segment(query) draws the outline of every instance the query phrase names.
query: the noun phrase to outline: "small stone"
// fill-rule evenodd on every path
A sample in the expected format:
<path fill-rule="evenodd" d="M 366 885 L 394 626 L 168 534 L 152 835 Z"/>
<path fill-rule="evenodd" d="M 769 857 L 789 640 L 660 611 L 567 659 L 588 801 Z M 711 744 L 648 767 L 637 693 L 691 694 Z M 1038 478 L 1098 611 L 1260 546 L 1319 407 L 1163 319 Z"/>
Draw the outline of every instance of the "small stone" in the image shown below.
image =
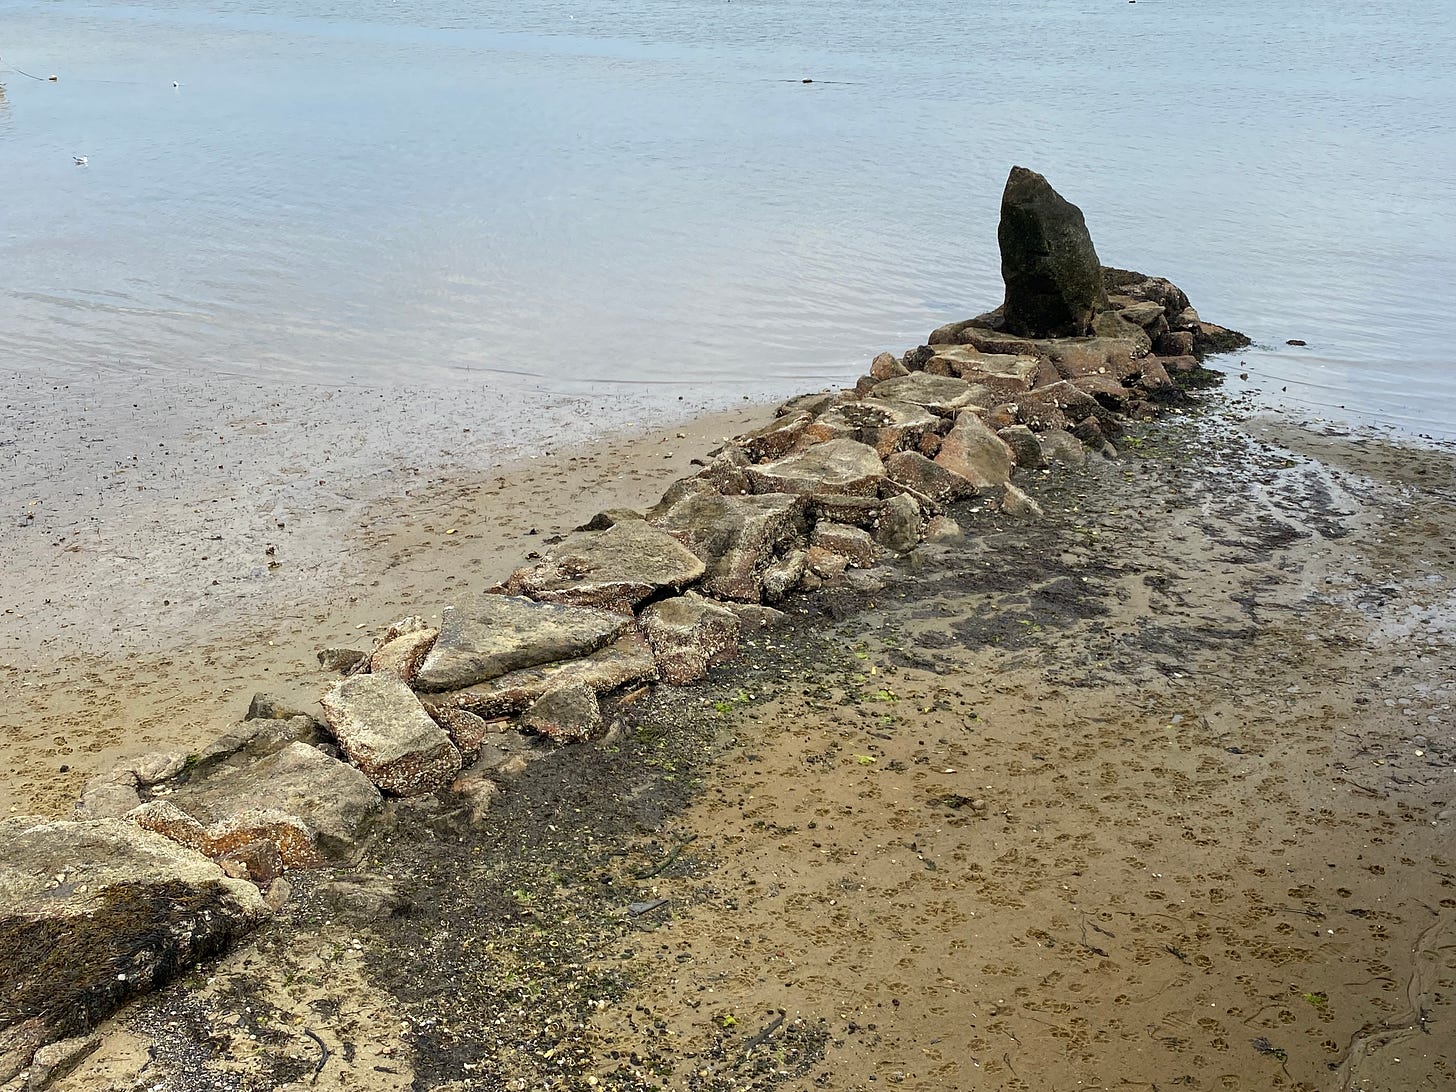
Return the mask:
<path fill-rule="evenodd" d="M 325 648 L 317 651 L 317 659 L 320 666 L 323 670 L 345 673 L 353 670 L 364 662 L 369 655 L 363 651 L 355 649 L 333 648 Z"/>
<path fill-rule="evenodd" d="M 1010 515 L 1024 519 L 1039 519 L 1045 516 L 1041 506 L 1018 487 L 1008 482 L 1003 493 L 1001 504 L 1003 511 Z"/>
<path fill-rule="evenodd" d="M 521 725 L 525 729 L 564 744 L 585 742 L 599 737 L 604 730 L 604 722 L 596 692 L 580 683 L 562 687 L 545 693 L 521 715 Z"/>

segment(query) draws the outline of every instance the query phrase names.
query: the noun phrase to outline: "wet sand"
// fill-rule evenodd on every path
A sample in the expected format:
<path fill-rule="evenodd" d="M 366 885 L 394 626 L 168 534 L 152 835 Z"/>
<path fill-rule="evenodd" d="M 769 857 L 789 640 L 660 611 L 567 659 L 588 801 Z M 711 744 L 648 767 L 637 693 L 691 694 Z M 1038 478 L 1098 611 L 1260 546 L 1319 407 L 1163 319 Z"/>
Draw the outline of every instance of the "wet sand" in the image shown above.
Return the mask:
<path fill-rule="evenodd" d="M 0 449 L 0 494 L 18 499 L 0 539 L 0 810 L 67 816 L 85 778 L 151 748 L 191 750 L 223 733 L 261 689 L 311 705 L 329 678 L 317 667 L 316 650 L 367 644 L 391 619 L 416 613 L 434 617 L 459 588 L 502 579 L 544 538 L 572 529 L 604 507 L 634 504 L 694 470 L 689 462 L 772 413 L 763 406 L 693 414 L 650 431 L 625 425 L 629 414 L 663 414 L 624 398 L 603 406 L 584 399 L 532 400 L 508 419 L 491 394 L 316 388 L 283 403 L 275 388 L 238 381 L 125 386 L 119 377 L 101 375 L 68 383 L 15 384 L 9 394 L 17 438 Z M 134 420 L 118 429 L 115 411 L 96 408 L 135 398 Z M 542 434 L 563 438 L 543 451 Z"/>
<path fill-rule="evenodd" d="M 101 1048 L 59 1089 L 349 1088 L 556 1089 L 1194 1088 L 1407 1089 L 1456 1085 L 1456 849 L 1452 842 L 1456 461 L 1449 454 L 1243 417 L 1228 406 L 1199 421 L 1176 417 L 1131 436 L 1120 459 L 1025 478 L 1047 518 L 1021 524 L 972 503 L 957 511 L 968 537 L 859 574 L 852 585 L 794 601 L 791 625 L 756 636 L 740 660 L 698 687 L 661 689 L 618 707 L 616 730 L 602 745 L 549 751 L 509 782 L 485 823 L 474 824 L 448 801 L 409 803 L 360 867 L 410 898 L 407 913 L 348 916 L 323 901 L 324 873 L 295 873 L 295 901 L 251 944 L 110 1021 Z M 438 524 L 467 529 L 473 483 L 458 483 L 434 502 L 430 524 L 373 544 L 372 557 L 468 579 Z M 359 585 L 390 578 L 358 561 Z M 354 607 L 328 631 L 348 634 Z M 644 477 L 640 505 L 662 482 Z"/>

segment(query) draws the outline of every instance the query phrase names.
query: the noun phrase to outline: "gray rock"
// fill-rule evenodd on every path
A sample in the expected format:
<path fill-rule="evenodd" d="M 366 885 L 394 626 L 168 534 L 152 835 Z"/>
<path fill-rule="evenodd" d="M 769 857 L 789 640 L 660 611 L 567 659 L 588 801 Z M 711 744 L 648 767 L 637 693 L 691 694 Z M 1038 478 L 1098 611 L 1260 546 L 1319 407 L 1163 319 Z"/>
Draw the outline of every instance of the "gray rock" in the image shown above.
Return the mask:
<path fill-rule="evenodd" d="M 943 424 L 942 419 L 922 406 L 911 403 L 872 398 L 838 403 L 805 428 L 804 435 L 816 442 L 845 438 L 858 441 L 873 448 L 883 458 L 898 450 L 916 446 L 927 432 L 933 431 Z"/>
<path fill-rule="evenodd" d="M 689 594 L 659 602 L 645 609 L 638 620 L 642 631 L 652 649 L 661 679 L 673 685 L 682 685 L 704 678 L 710 668 L 737 656 L 740 619 L 731 610 L 698 596 Z"/>
<path fill-rule="evenodd" d="M 1151 350 L 1152 338 L 1142 327 L 1123 317 L 1123 313 L 1118 311 L 1107 311 L 1099 314 L 1094 318 L 1091 329 L 1098 338 L 1123 339 L 1135 344 L 1137 354 L 1145 354 Z"/>
<path fill-rule="evenodd" d="M 82 1035 L 126 1001 L 162 985 L 199 960 L 219 954 L 271 914 L 254 886 L 225 876 L 213 862 L 168 840 L 116 819 L 64 822 L 14 815 L 0 820 L 0 964 L 5 974 L 4 1004 L 0 1008 L 0 1085 L 13 1079 L 45 1044 Z"/>
<path fill-rule="evenodd" d="M 217 765 L 228 762 L 243 764 L 272 754 L 294 743 L 301 743 L 316 747 L 331 746 L 332 738 L 320 722 L 307 715 L 301 714 L 287 719 L 267 719 L 245 720 L 234 726 L 233 730 L 204 747 L 192 759 L 187 770 L 188 777 L 200 777 Z"/>
<path fill-rule="evenodd" d="M 617 612 L 538 602 L 524 597 L 484 593 L 444 610 L 440 634 L 415 676 L 414 685 L 423 692 L 461 689 L 522 668 L 582 656 L 609 644 L 631 625 L 631 620 Z"/>
<path fill-rule="evenodd" d="M 1046 465 L 1041 444 L 1033 431 L 1024 425 L 1013 425 L 997 430 L 997 434 L 1010 449 L 1017 467 L 1028 469 L 1039 469 Z"/>
<path fill-rule="evenodd" d="M 927 498 L 939 507 L 976 494 L 977 486 L 957 471 L 914 452 L 899 452 L 886 461 L 887 476 L 890 481 L 914 491 L 916 495 Z"/>
<path fill-rule="evenodd" d="M 317 651 L 316 655 L 320 667 L 325 670 L 341 673 L 347 673 L 359 668 L 368 657 L 368 653 L 357 649 L 325 648 Z"/>
<path fill-rule="evenodd" d="M 1006 295 L 1003 310 L 1004 328 L 1012 334 L 1037 337 L 1079 336 L 1088 333 L 1094 315 L 1108 307 L 1101 266 L 1081 210 L 1060 196 L 1042 176 L 1021 166 L 1012 167 L 1003 195 L 998 233 Z"/>
<path fill-rule="evenodd" d="M 299 866 L 318 863 L 318 853 L 347 858 L 354 852 L 372 818 L 383 804 L 378 790 L 360 770 L 331 758 L 312 746 L 296 742 L 257 760 L 235 765 L 222 765 L 177 787 L 164 800 L 196 821 L 205 831 L 209 843 L 200 850 L 214 859 L 249 841 L 267 840 L 277 844 L 286 865 Z M 307 847 L 297 847 L 286 823 L 282 840 L 270 833 L 280 814 L 297 819 L 307 837 Z"/>
<path fill-rule="evenodd" d="M 1013 464 L 1012 453 L 1005 443 L 973 412 L 965 411 L 958 416 L 955 425 L 946 436 L 936 457 L 935 463 L 969 481 L 979 490 L 999 490 L 1009 481 Z"/>
<path fill-rule="evenodd" d="M 746 455 L 749 462 L 757 462 L 780 457 L 793 449 L 805 429 L 815 418 L 803 409 L 780 416 L 758 429 L 735 438 L 734 442 Z"/>
<path fill-rule="evenodd" d="M 809 509 L 814 522 L 827 521 L 846 524 L 871 530 L 879 526 L 885 503 L 880 497 L 868 497 L 837 495 L 810 495 L 809 500 Z"/>
<path fill-rule="evenodd" d="M 31 1061 L 25 1087 L 26 1092 L 40 1092 L 64 1077 L 101 1045 L 100 1035 L 83 1035 L 49 1044 L 37 1051 Z"/>
<path fill-rule="evenodd" d="M 807 570 L 807 550 L 798 549 L 792 551 L 768 565 L 763 574 L 763 597 L 770 602 L 779 602 L 800 584 Z"/>
<path fill-rule="evenodd" d="M 1043 517 L 1044 513 L 1040 505 L 1014 484 L 1008 483 L 1002 495 L 1001 502 L 1002 508 L 1007 514 L 1024 519 L 1039 519 Z"/>
<path fill-rule="evenodd" d="M 605 530 L 618 523 L 634 520 L 642 520 L 646 517 L 636 510 L 627 508 L 613 508 L 600 511 L 586 523 L 577 527 L 574 531 L 592 531 Z"/>
<path fill-rule="evenodd" d="M 1118 313 L 1122 319 L 1145 330 L 1154 326 L 1160 320 L 1166 321 L 1167 317 L 1163 302 L 1146 300 L 1134 303 L 1121 309 Z"/>
<path fill-rule="evenodd" d="M 921 371 L 879 383 L 870 391 L 874 400 L 907 403 L 918 406 L 940 417 L 954 416 L 959 410 L 976 403 L 978 392 L 970 383 L 958 378 Z"/>
<path fill-rule="evenodd" d="M 772 463 L 751 467 L 747 471 L 754 493 L 821 494 L 871 495 L 883 477 L 883 463 L 874 448 L 850 439 L 836 439 L 815 445 L 802 452 Z"/>
<path fill-rule="evenodd" d="M 832 552 L 844 558 L 850 566 L 861 568 L 871 567 L 875 559 L 874 541 L 868 532 L 858 527 L 824 521 L 816 524 L 811 537 L 811 546 Z"/>
<path fill-rule="evenodd" d="M 517 570 L 503 586 L 510 594 L 528 596 L 539 601 L 609 610 L 630 615 L 642 601 L 668 591 L 679 591 L 698 580 L 705 572 L 704 564 L 674 537 L 645 522 L 619 523 L 604 531 L 575 533 L 553 548 L 537 565 Z"/>
<path fill-rule="evenodd" d="M 681 540 L 705 565 L 705 574 L 699 586 L 707 594 L 717 598 L 757 603 L 762 595 L 762 571 L 779 553 L 802 541 L 808 530 L 807 501 L 803 496 L 770 493 L 755 496 L 727 497 L 714 494 L 688 494 L 653 518 L 658 525 Z"/>
<path fill-rule="evenodd" d="M 605 726 L 598 697 L 592 688 L 580 682 L 574 682 L 550 690 L 543 694 L 524 711 L 521 717 L 521 728 L 563 744 L 586 742 L 601 736 Z"/>
<path fill-rule="evenodd" d="M 1048 463 L 1060 464 L 1079 468 L 1085 466 L 1087 461 L 1086 452 L 1081 440 L 1064 430 L 1054 429 L 1037 434 L 1044 460 Z"/>
<path fill-rule="evenodd" d="M 370 658 L 369 671 L 374 674 L 392 674 L 408 684 L 413 683 L 423 662 L 436 642 L 439 634 L 438 630 L 429 627 L 405 633 L 382 643 Z"/>
<path fill-rule="evenodd" d="M 486 718 L 520 712 L 551 690 L 579 682 L 602 694 L 630 685 L 655 681 L 658 675 L 651 649 L 638 633 L 629 631 L 612 643 L 584 657 L 526 668 L 460 690 L 428 695 L 427 699 L 438 716 L 443 709 L 464 709 Z"/>
<path fill-rule="evenodd" d="M 841 398 L 839 392 L 831 391 L 824 391 L 796 396 L 780 406 L 777 411 L 777 416 L 784 416 L 800 412 L 806 412 L 812 417 L 817 416 Z"/>
<path fill-rule="evenodd" d="M 788 616 L 783 612 L 773 608 L 757 604 L 728 602 L 723 605 L 737 617 L 741 624 L 740 635 L 744 629 L 755 630 L 776 628 L 784 623 Z"/>
<path fill-rule="evenodd" d="M 722 495 L 739 496 L 749 492 L 749 483 L 744 469 L 753 461 L 746 450 L 736 444 L 729 444 L 700 471 L 696 480 L 709 486 L 712 491 Z M 806 419 L 804 415 L 796 415 L 795 420 Z M 795 435 L 802 434 L 801 427 Z"/>
<path fill-rule="evenodd" d="M 877 541 L 882 547 L 899 554 L 908 553 L 918 545 L 923 527 L 923 519 L 920 506 L 914 499 L 903 494 L 889 499 L 886 503 L 883 517 L 875 535 Z"/>
<path fill-rule="evenodd" d="M 319 892 L 322 902 L 341 916 L 355 921 L 377 921 L 409 914 L 413 908 L 412 901 L 394 881 L 384 876 L 362 874 L 342 877 L 321 886 Z"/>
<path fill-rule="evenodd" d="M 1060 381 L 1027 393 L 1016 401 L 1019 420 L 1036 431 L 1063 427 L 1069 422 L 1074 424 L 1086 419 L 1098 417 L 1104 412 L 1093 396 L 1066 381 Z"/>
<path fill-rule="evenodd" d="M 140 786 L 134 771 L 118 767 L 85 782 L 74 810 L 74 818 L 81 819 L 120 818 L 141 804 Z"/>
<path fill-rule="evenodd" d="M 286 699 L 259 691 L 253 697 L 243 720 L 263 719 L 274 720 L 286 720 L 300 716 L 310 717 L 308 711 L 297 707 Z"/>
<path fill-rule="evenodd" d="M 448 785 L 461 768 L 461 756 L 445 732 L 430 718 L 410 688 L 399 679 L 388 676 L 358 675 L 335 684 L 321 699 L 326 721 L 348 757 L 376 786 L 399 797 L 423 794 Z"/>

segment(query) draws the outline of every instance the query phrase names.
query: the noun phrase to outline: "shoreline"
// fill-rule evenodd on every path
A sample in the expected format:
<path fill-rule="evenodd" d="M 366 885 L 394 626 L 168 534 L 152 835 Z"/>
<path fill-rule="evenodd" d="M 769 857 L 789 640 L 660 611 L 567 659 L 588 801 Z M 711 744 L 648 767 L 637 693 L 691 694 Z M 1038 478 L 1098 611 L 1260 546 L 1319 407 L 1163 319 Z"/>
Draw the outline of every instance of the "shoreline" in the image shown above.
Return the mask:
<path fill-rule="evenodd" d="M 55 1088 L 136 1087 L 140 1057 L 197 1086 L 302 1087 L 308 1071 L 287 1023 L 320 1048 L 314 1079 L 334 1054 L 307 1014 L 370 1013 L 365 1022 L 327 1023 L 350 1082 L 369 1089 L 414 1086 L 734 1090 L 776 1085 L 961 1087 L 977 1070 L 1021 1088 L 1017 1062 L 987 1036 L 1007 1035 L 1023 1068 L 1069 1081 L 1112 1072 L 1195 1085 L 1219 1054 L 1240 1080 L 1258 1080 L 1272 1057 L 1295 1087 L 1319 1087 L 1315 1035 L 1343 1089 L 1390 1064 L 1386 1048 L 1449 1018 L 1432 969 L 1456 910 L 1441 849 L 1456 743 L 1448 720 L 1453 647 L 1443 639 L 1454 467 L 1448 455 L 1348 444 L 1318 462 L 1296 428 L 1238 431 L 1232 411 L 1184 417 L 1204 357 L 1242 338 L 1203 321 L 1168 281 L 1102 268 L 1108 287 L 1093 335 L 1036 339 L 1007 333 L 998 312 L 942 328 L 902 358 L 882 353 L 852 390 L 790 399 L 766 424 L 754 406 L 655 436 L 554 453 L 568 471 L 543 491 L 541 463 L 437 483 L 358 512 L 352 565 L 370 581 L 338 609 L 272 628 L 246 668 L 272 697 L 227 739 L 122 765 L 88 784 L 79 813 L 96 825 L 9 826 L 19 857 L 107 830 L 228 876 L 208 889 L 251 941 L 209 968 L 137 1001 L 105 1035 L 74 1043 Z M 317 695 L 323 670 L 260 680 L 257 667 L 426 608 L 432 593 L 444 620 L 404 619 L 343 660 L 320 722 L 290 684 Z M 1345 982 L 1322 951 L 1388 971 L 1405 949 L 1414 957 L 1399 1011 Z M 1166 989 L 1195 988 L 1217 1015 L 1155 1035 Z M 1285 1007 L 1269 1022 L 1268 985 L 1291 961 L 1306 964 L 1308 1013 Z M 130 682 L 158 667 L 215 681 L 222 634 L 192 662 L 126 660 Z M 1357 899 L 1369 931 L 1288 927 L 1284 913 L 1324 924 L 1336 899 Z M 11 878 L 79 897 L 93 885 L 84 853 L 78 867 Z M 1418 815 L 1398 862 L 1355 865 Z M 1372 709 L 1363 672 L 1382 665 L 1389 699 Z M 1385 783 L 1345 776 L 1376 748 Z M 1256 1030 L 1252 1057 L 1233 1051 L 1233 1019 Z M 1057 1030 L 1037 1047 L 1002 1016 Z M 112 714 L 85 690 L 75 696 L 104 732 Z M 225 1025 L 252 1029 L 218 1056 L 210 1044 Z M 1440 1049 L 1416 1053 L 1431 1075 L 1456 1068 Z M 1331 892 L 1300 837 L 1345 884 Z M 1117 1049 L 1150 1034 L 1154 1048 L 1131 1061 Z M 730 422 L 734 442 L 689 460 Z M 54 1038 L 75 1026 L 52 1014 L 36 1026 Z M 270 543 L 266 572 L 286 568 L 290 552 Z M 991 961 L 972 971 L 958 953 L 985 948 Z M 23 945 L 43 916 L 6 939 Z M 205 743 L 224 729 L 191 724 Z"/>
<path fill-rule="evenodd" d="M 920 548 L 919 560 L 866 569 L 878 584 L 797 600 L 788 627 L 751 638 L 741 658 L 692 688 L 659 688 L 601 746 L 557 749 L 510 777 L 484 825 L 423 804 L 372 853 L 361 902 L 338 902 L 339 871 L 299 872 L 289 907 L 246 946 L 122 1012 L 58 1092 L 140 1088 L 300 1088 L 318 1081 L 383 1092 L 400 1087 L 730 1090 L 1015 1087 L 1122 1079 L 1218 1086 L 1391 1090 L 1456 1074 L 1450 999 L 1435 983 L 1453 972 L 1450 837 L 1455 746 L 1449 685 L 1456 652 L 1441 622 L 1451 572 L 1442 530 L 1456 521 L 1451 454 L 1326 438 L 1275 421 L 1249 433 L 1215 394 L 1210 420 L 1169 418 L 1134 430 L 1124 460 L 1035 476 L 1028 484 L 1047 516 L 1035 524 L 961 507 L 968 545 Z"/>
<path fill-rule="evenodd" d="M 333 674 L 317 665 L 316 651 L 356 643 L 388 619 L 428 611 L 437 617 L 461 575 L 495 583 L 516 567 L 535 541 L 567 532 L 605 507 L 634 504 L 692 470 L 690 463 L 732 435 L 772 418 L 773 406 L 747 403 L 639 432 L 613 432 L 580 444 L 553 444 L 550 453 L 501 459 L 491 470 L 459 473 L 442 466 L 409 474 L 400 493 L 375 498 L 342 518 L 328 508 L 306 511 L 296 521 L 314 540 L 297 546 L 279 530 L 249 527 L 242 611 L 227 616 L 209 607 L 175 612 L 140 584 L 122 589 L 116 609 L 140 635 L 133 648 L 51 647 L 38 643 L 51 627 L 43 611 L 4 620 L 24 652 L 6 648 L 0 661 L 0 681 L 17 699 L 0 712 L 0 765 L 11 772 L 0 798 L 0 815 L 29 811 L 67 818 L 85 780 L 123 759 L 158 747 L 198 749 L 241 718 L 254 691 L 266 690 L 308 706 Z M 9 569 L 28 584 L 56 580 L 55 552 Z M 353 583 L 354 572 L 369 572 L 368 582 Z M 197 579 L 193 599 L 199 598 L 206 583 Z M 198 540 L 210 537 L 200 526 L 191 533 Z"/>

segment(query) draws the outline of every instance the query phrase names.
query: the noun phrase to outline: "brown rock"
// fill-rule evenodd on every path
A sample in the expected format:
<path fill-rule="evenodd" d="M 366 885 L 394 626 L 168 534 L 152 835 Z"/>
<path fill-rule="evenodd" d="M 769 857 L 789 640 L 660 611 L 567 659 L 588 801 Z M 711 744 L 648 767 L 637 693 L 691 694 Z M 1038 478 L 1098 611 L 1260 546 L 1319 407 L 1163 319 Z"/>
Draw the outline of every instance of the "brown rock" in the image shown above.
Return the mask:
<path fill-rule="evenodd" d="M 940 506 L 975 494 L 978 490 L 973 483 L 955 470 L 913 452 L 900 452 L 886 461 L 887 475 L 890 481 L 909 488 Z"/>
<path fill-rule="evenodd" d="M 1009 479 L 1013 463 L 1011 451 L 1003 441 L 972 412 L 963 412 L 957 417 L 955 425 L 945 437 L 935 463 L 967 480 L 979 490 L 1002 488 Z"/>
<path fill-rule="evenodd" d="M 869 375 L 878 382 L 908 374 L 908 370 L 903 363 L 892 354 L 887 352 L 878 355 L 872 362 Z"/>

